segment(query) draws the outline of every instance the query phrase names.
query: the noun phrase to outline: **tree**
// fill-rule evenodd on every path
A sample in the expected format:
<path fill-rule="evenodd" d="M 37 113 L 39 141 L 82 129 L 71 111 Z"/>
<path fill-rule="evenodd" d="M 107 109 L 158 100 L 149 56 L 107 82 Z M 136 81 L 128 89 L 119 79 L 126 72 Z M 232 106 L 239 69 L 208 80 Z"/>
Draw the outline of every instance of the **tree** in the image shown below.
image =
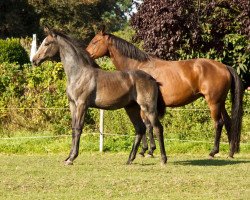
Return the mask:
<path fill-rule="evenodd" d="M 138 12 L 133 15 L 130 22 L 136 31 L 136 39 L 144 41 L 144 49 L 148 52 L 164 59 L 182 59 L 202 57 L 206 57 L 218 60 L 237 69 L 238 72 L 244 80 L 245 86 L 250 85 L 250 73 L 249 69 L 250 63 L 250 47 L 249 43 L 250 39 L 250 0 L 244 0 L 176 0 L 145 0 L 138 7 Z"/>
<path fill-rule="evenodd" d="M 70 33 L 74 36 L 84 38 L 87 42 L 93 37 L 95 32 L 97 28 L 103 24 L 105 24 L 109 31 L 115 31 L 120 29 L 127 21 L 125 14 L 126 11 L 128 11 L 132 4 L 132 2 L 128 0 L 124 1 L 120 0 L 69 0 L 29 0 L 29 3 L 34 6 L 35 10 L 39 14 L 40 18 L 40 23 L 41 27 L 46 25 Z"/>
<path fill-rule="evenodd" d="M 19 37 L 32 36 L 32 32 L 33 34 L 38 28 L 39 30 L 39 19 L 32 6 L 28 4 L 27 0 L 1 0 L 0 3 L 0 38 L 15 37 Z"/>
<path fill-rule="evenodd" d="M 30 36 L 34 33 L 38 33 L 40 37 L 44 26 L 49 26 L 71 34 L 76 37 L 80 37 L 88 41 L 95 33 L 96 29 L 104 23 L 109 31 L 116 31 L 122 28 L 127 22 L 127 18 L 125 14 L 127 12 L 131 9 L 132 3 L 130 0 L 5 0 L 0 2 L 0 38 L 15 37 L 21 37 Z"/>

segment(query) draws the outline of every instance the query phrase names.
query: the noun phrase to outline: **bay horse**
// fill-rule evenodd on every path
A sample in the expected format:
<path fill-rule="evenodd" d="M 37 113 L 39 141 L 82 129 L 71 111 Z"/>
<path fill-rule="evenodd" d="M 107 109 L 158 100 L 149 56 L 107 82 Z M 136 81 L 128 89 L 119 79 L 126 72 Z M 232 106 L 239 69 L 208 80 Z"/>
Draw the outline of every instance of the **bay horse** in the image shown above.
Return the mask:
<path fill-rule="evenodd" d="M 79 44 L 75 40 L 60 32 L 53 30 L 45 29 L 47 36 L 43 41 L 32 60 L 33 64 L 38 65 L 45 60 L 53 56 L 58 52 L 60 53 L 60 57 L 63 64 L 67 79 L 67 84 L 66 91 L 69 102 L 72 120 L 72 146 L 69 155 L 65 161 L 65 165 L 71 165 L 78 155 L 80 140 L 84 123 L 84 118 L 89 107 L 99 108 L 109 110 L 118 109 L 124 107 L 135 129 L 136 135 L 134 142 L 127 164 L 131 164 L 135 158 L 141 141 L 142 135 L 145 134 L 146 128 L 141 117 L 141 111 L 148 118 L 159 140 L 159 144 L 161 153 L 162 163 L 165 164 L 167 160 L 164 144 L 163 133 L 163 128 L 158 118 L 158 110 L 165 109 L 166 108 L 157 106 L 158 102 L 158 84 L 151 76 L 144 72 L 139 70 L 134 70 L 127 72 L 109 72 L 99 69 L 99 67 L 89 55 L 87 51 L 83 51 Z"/>
<path fill-rule="evenodd" d="M 225 126 L 230 146 L 229 157 L 233 157 L 234 153 L 239 151 L 241 129 L 243 110 L 242 111 L 243 88 L 241 80 L 233 68 L 214 60 L 202 58 L 178 61 L 166 61 L 150 55 L 142 51 L 130 43 L 114 35 L 106 33 L 104 28 L 93 38 L 86 49 L 94 59 L 105 56 L 109 56 L 117 70 L 125 71 L 139 69 L 144 71 L 156 79 L 160 84 L 160 92 L 163 98 L 166 107 L 179 107 L 191 103 L 200 97 L 204 97 L 208 104 L 211 116 L 214 122 L 215 132 L 214 146 L 209 155 L 212 159 L 219 151 L 219 146 L 222 128 L 224 124 Z M 232 104 L 231 119 L 225 108 L 225 100 L 230 89 L 231 89 Z M 155 146 L 151 130 L 149 135 L 151 146 L 149 153 L 152 155 Z M 141 154 L 143 155 L 148 148 L 145 134 L 142 139 L 143 145 Z M 150 130 L 151 125 L 148 125 Z"/>

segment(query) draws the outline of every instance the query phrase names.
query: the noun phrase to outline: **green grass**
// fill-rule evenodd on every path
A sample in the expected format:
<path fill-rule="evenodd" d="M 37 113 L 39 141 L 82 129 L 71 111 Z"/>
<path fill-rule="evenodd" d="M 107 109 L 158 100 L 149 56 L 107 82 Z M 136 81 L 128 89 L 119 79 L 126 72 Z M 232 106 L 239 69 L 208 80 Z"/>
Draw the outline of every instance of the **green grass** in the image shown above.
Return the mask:
<path fill-rule="evenodd" d="M 217 158 L 213 160 L 206 160 L 207 155 L 173 154 L 169 157 L 167 166 L 161 166 L 158 153 L 155 158 L 145 158 L 137 157 L 132 165 L 128 166 L 125 163 L 128 157 L 128 153 L 114 153 L 82 152 L 76 160 L 73 166 L 64 166 L 62 161 L 65 159 L 66 155 L 61 153 L 57 154 L 45 154 L 47 155 L 35 154 L 31 155 L 25 154 L 21 155 L 13 154 L 0 154 L 1 158 L 0 169 L 0 199 L 7 199 L 85 199 L 89 200 L 94 199 L 102 200 L 111 199 L 129 199 L 133 200 L 140 199 L 211 199 L 250 199 L 250 155 L 246 154 L 242 155 L 238 154 L 234 160 L 230 160 L 223 156 Z"/>
<path fill-rule="evenodd" d="M 208 153 L 212 147 L 212 143 L 180 142 L 166 139 L 165 144 L 168 156 L 168 164 L 164 167 L 160 166 L 159 148 L 155 151 L 156 158 L 152 159 L 137 157 L 131 166 L 125 165 L 132 145 L 133 137 L 110 136 L 106 136 L 104 145 L 105 153 L 99 153 L 99 139 L 98 135 L 88 134 L 83 134 L 80 146 L 80 154 L 73 166 L 64 166 L 63 161 L 69 153 L 71 143 L 71 139 L 70 135 L 61 137 L 49 138 L 29 138 L 35 136 L 48 136 L 49 132 L 37 133 L 20 132 L 15 134 L 15 139 L 0 138 L 0 155 L 1 159 L 0 168 L 0 199 L 89 199 L 87 200 L 95 199 L 129 199 L 133 200 L 140 199 L 240 199 L 250 199 L 250 146 L 245 144 L 241 145 L 241 153 L 235 155 L 235 159 L 231 160 L 227 159 L 228 149 L 228 144 L 221 143 L 220 152 L 214 160 L 208 160 Z"/>

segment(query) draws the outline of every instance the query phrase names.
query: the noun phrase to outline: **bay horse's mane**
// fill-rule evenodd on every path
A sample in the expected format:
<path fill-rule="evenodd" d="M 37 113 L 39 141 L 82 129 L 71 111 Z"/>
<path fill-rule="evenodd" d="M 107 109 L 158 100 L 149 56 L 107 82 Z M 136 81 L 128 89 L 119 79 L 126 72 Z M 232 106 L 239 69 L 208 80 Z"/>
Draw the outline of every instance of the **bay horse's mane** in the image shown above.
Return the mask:
<path fill-rule="evenodd" d="M 52 33 L 59 36 L 63 38 L 71 45 L 75 52 L 78 56 L 78 58 L 82 60 L 84 64 L 87 64 L 95 68 L 100 68 L 98 64 L 90 57 L 89 53 L 85 50 L 85 46 L 82 40 L 79 40 L 71 37 L 63 33 L 56 30 L 52 30 Z"/>
<path fill-rule="evenodd" d="M 136 47 L 132 44 L 123 39 L 111 34 L 106 34 L 108 35 L 110 40 L 112 41 L 115 46 L 120 52 L 122 55 L 130 58 L 133 59 L 140 61 L 148 61 L 150 59 L 150 55 L 142 51 L 138 48 Z"/>

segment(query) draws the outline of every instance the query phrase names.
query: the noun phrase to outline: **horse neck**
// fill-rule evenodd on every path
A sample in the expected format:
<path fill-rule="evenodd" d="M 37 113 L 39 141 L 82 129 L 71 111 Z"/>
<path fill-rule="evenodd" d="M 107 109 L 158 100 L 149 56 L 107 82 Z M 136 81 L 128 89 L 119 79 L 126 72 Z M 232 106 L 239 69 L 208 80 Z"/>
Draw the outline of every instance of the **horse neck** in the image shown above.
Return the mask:
<path fill-rule="evenodd" d="M 113 45 L 111 45 L 108 47 L 109 53 L 110 59 L 111 59 L 117 70 L 125 71 L 126 70 L 133 70 L 142 68 L 151 63 L 148 61 L 139 61 L 135 59 L 132 59 L 126 56 L 122 55 L 118 49 Z"/>
<path fill-rule="evenodd" d="M 59 50 L 60 48 L 60 57 L 63 64 L 65 73 L 67 77 L 68 83 L 71 83 L 77 80 L 78 80 L 78 78 L 83 76 L 87 77 L 91 74 L 94 69 L 90 66 L 84 63 L 75 50 L 72 46 L 67 43 L 64 39 L 60 37 L 58 40 Z"/>

